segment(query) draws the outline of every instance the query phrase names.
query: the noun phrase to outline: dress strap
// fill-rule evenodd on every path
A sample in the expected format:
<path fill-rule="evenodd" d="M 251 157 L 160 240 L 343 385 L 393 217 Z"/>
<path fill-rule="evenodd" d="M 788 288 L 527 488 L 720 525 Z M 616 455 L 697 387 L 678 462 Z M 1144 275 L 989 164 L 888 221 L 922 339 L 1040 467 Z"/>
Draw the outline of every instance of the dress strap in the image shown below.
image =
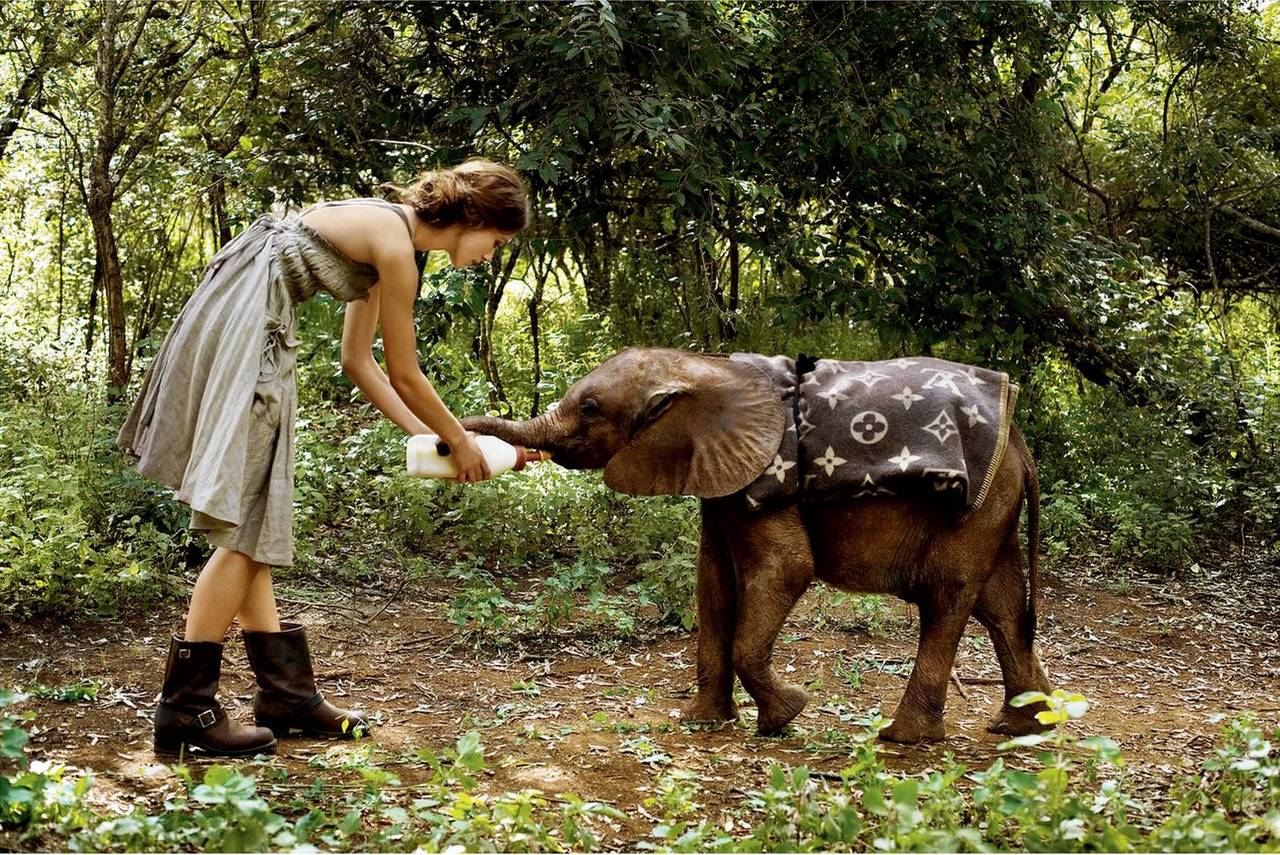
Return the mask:
<path fill-rule="evenodd" d="M 400 217 L 408 232 L 411 242 L 414 237 L 414 228 L 409 218 L 400 206 L 382 199 L 372 198 L 338 200 L 320 203 L 311 207 L 322 207 L 361 204 L 371 204 L 390 209 Z"/>

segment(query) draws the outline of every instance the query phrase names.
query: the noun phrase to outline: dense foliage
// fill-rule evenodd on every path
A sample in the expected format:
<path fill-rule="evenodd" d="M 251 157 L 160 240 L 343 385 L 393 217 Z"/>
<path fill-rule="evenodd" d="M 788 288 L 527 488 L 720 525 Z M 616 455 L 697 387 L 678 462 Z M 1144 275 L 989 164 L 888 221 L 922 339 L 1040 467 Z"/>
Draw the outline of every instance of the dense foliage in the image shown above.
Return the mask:
<path fill-rule="evenodd" d="M 1183 571 L 1220 546 L 1272 539 L 1280 518 L 1276 271 L 1280 215 L 1277 9 L 1221 4 L 619 4 L 75 3 L 23 0 L 0 9 L 1 183 L 4 195 L 0 362 L 0 586 L 11 615 L 145 604 L 182 587 L 178 574 L 202 558 L 177 505 L 127 470 L 111 444 L 122 406 L 210 254 L 261 210 L 356 193 L 477 152 L 517 164 L 535 191 L 536 225 L 487 271 L 428 270 L 417 311 L 424 364 L 455 411 L 535 412 L 620 344 L 656 344 L 869 358 L 926 352 L 1009 370 L 1024 389 L 1019 415 L 1041 464 L 1051 554 L 1076 546 L 1163 571 Z M 342 307 L 320 298 L 305 305 L 297 511 L 304 573 L 336 523 L 357 518 L 434 567 L 470 562 L 495 578 L 548 544 L 576 543 L 570 563 L 649 566 L 673 540 L 687 565 L 691 511 L 687 503 L 621 503 L 587 479 L 549 474 L 462 492 L 407 483 L 396 475 L 400 439 L 359 401 L 336 364 Z M 637 520 L 640 536 L 606 537 L 616 518 Z M 486 519 L 507 518 L 499 544 Z"/>
<path fill-rule="evenodd" d="M 126 465 L 113 440 L 142 373 L 212 254 L 258 214 L 358 194 L 477 153 L 514 164 L 530 179 L 535 224 L 486 269 L 457 272 L 429 262 L 416 309 L 422 364 L 454 412 L 538 413 L 615 348 L 630 344 L 871 359 L 928 353 L 1009 371 L 1023 389 L 1017 414 L 1040 464 L 1047 560 L 1061 574 L 1091 564 L 1190 576 L 1228 547 L 1273 563 L 1280 520 L 1280 122 L 1280 4 L 1214 3 L 609 3 L 201 2 L 197 0 L 14 0 L 0 5 L 0 397 L 0 626 L 29 619 L 148 615 L 183 598 L 208 546 L 188 531 L 186 509 Z M 502 645 L 568 631 L 606 646 L 666 627 L 690 628 L 697 505 L 689 499 L 630 500 L 609 492 L 596 477 L 544 467 L 470 488 L 410 480 L 403 472 L 403 436 L 359 397 L 338 366 L 343 307 L 321 296 L 298 308 L 302 331 L 295 520 L 299 562 L 278 581 L 352 586 L 427 581 L 474 643 Z M 1155 804 L 1138 797 L 1114 743 L 1060 729 L 1034 761 L 1024 750 L 978 772 L 949 760 L 919 777 L 890 772 L 870 741 L 882 720 L 836 746 L 851 763 L 838 777 L 783 766 L 715 824 L 700 812 L 698 785 L 638 736 L 629 749 L 657 770 L 645 831 L 654 849 L 740 851 L 810 849 L 1275 850 L 1280 846 L 1279 737 L 1240 719 L 1226 726 L 1216 753 Z M 305 787 L 280 768 L 177 770 L 183 785 L 162 813 L 98 814 L 90 778 L 26 757 L 27 727 L 0 690 L 0 826 L 23 842 L 92 850 L 442 849 L 591 850 L 628 822 L 613 805 L 531 791 L 492 797 L 475 783 L 486 759 L 474 732 L 442 755 L 420 750 L 427 782 L 407 788 L 371 745 L 334 759 L 361 784 Z M 1084 713 L 1081 698 L 1057 695 L 1052 708 L 1063 722 Z M 863 598 L 854 617 L 876 625 L 883 606 Z M 71 703 L 94 688 L 39 689 Z"/>
<path fill-rule="evenodd" d="M 639 847 L 664 852 L 876 851 L 1227 852 L 1280 850 L 1280 773 L 1275 750 L 1280 732 L 1268 736 L 1246 719 L 1226 725 L 1212 757 L 1177 781 L 1167 800 L 1155 805 L 1133 797 L 1121 752 L 1112 740 L 1095 736 L 1080 738 L 1067 729 L 1089 709 L 1084 697 L 1056 691 L 1042 716 L 1064 724 L 1052 737 L 1018 737 L 1003 747 L 1041 746 L 1034 759 L 1021 753 L 998 759 L 984 770 L 969 770 L 949 757 L 940 769 L 920 776 L 898 775 L 887 769 L 873 739 L 884 720 L 873 721 L 846 746 L 849 764 L 836 775 L 820 776 L 805 767 L 772 766 L 767 786 L 747 792 L 739 806 L 714 822 L 698 818 L 700 784 L 654 750 L 655 795 L 646 801 L 650 831 Z M 596 851 L 618 848 L 623 812 L 606 803 L 530 789 L 494 797 L 483 792 L 476 777 L 487 768 L 479 733 L 471 731 L 443 754 L 419 748 L 415 760 L 431 772 L 423 784 L 405 785 L 368 750 L 348 753 L 336 768 L 317 754 L 315 780 L 306 787 L 265 763 L 262 778 L 222 766 L 209 766 L 198 781 L 186 766 L 174 767 L 183 787 L 158 816 L 138 807 L 125 816 L 103 816 L 85 802 L 94 780 L 48 764 L 27 764 L 14 776 L 0 776 L 0 822 L 27 832 L 19 839 L 38 844 L 48 834 L 67 841 L 68 851 L 348 851 Z M 0 712 L 0 756 L 19 756 L 27 733 L 17 720 Z M 357 787 L 326 780 L 343 772 L 359 774 Z M 0 711 L 14 696 L 0 691 Z"/>

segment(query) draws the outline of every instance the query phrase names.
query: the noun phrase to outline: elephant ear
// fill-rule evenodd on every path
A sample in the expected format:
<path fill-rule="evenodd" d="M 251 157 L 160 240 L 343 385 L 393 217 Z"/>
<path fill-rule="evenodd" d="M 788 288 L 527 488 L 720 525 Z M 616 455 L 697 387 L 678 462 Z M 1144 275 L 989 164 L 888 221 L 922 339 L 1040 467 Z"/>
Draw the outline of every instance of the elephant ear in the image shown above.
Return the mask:
<path fill-rule="evenodd" d="M 734 361 L 686 355 L 669 379 L 650 391 L 636 419 L 631 441 L 610 460 L 604 471 L 604 481 L 612 489 L 633 495 L 688 495 L 711 499 L 735 493 L 753 481 L 776 455 L 785 429 L 785 410 L 779 394 L 765 374 L 754 366 Z"/>

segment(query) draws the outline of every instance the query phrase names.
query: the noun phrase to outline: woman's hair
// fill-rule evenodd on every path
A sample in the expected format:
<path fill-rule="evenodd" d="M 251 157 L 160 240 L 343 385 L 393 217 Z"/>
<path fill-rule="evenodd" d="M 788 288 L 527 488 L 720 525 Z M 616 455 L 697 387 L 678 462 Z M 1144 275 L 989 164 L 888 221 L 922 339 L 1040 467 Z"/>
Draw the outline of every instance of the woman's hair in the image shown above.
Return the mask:
<path fill-rule="evenodd" d="M 527 186 L 519 174 L 508 166 L 475 157 L 453 167 L 424 172 L 415 183 L 405 188 L 388 185 L 383 186 L 399 194 L 400 201 L 411 206 L 419 218 L 431 225 L 445 227 L 460 223 L 467 228 L 493 228 L 506 233 L 517 233 L 529 224 L 530 214 Z"/>

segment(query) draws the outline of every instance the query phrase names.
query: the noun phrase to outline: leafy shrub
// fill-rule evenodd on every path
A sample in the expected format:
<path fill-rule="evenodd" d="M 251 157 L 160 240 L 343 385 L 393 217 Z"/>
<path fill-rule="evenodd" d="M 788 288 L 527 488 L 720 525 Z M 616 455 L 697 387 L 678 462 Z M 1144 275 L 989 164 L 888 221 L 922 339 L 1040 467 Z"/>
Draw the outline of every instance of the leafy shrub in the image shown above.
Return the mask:
<path fill-rule="evenodd" d="M 147 609 L 176 589 L 176 575 L 185 565 L 190 537 L 181 506 L 126 466 L 113 441 L 124 415 L 80 383 L 37 383 L 15 394 L 0 408 L 0 603 L 0 619 L 44 614 L 115 613 L 128 608 Z M 75 368 L 57 360 L 47 371 L 61 370 L 74 377 Z M 0 353 L 11 346 L 0 341 Z"/>
<path fill-rule="evenodd" d="M 888 721 L 877 716 L 847 740 L 847 765 L 835 776 L 819 776 L 807 768 L 773 765 L 763 786 L 748 791 L 721 826 L 697 818 L 701 786 L 645 737 L 624 741 L 622 749 L 655 768 L 654 794 L 643 802 L 656 821 L 639 848 L 681 852 L 880 850 L 884 851 L 1275 851 L 1280 845 L 1280 730 L 1267 737 L 1247 718 L 1232 720 L 1198 773 L 1175 780 L 1167 801 L 1151 806 L 1125 793 L 1125 759 L 1110 738 L 1075 734 L 1089 704 L 1082 696 L 1061 691 L 1020 695 L 1014 704 L 1043 703 L 1038 719 L 1057 728 L 1046 734 L 1014 738 L 1000 747 L 1020 750 L 972 772 L 945 755 L 939 768 L 908 776 L 886 769 L 875 738 Z M 26 760 L 20 717 L 0 715 L 0 760 L 13 761 L 18 771 L 0 775 L 0 823 L 26 840 L 61 841 L 73 851 L 261 851 L 322 846 L 329 850 L 428 851 L 591 851 L 603 848 L 605 828 L 627 817 L 613 806 L 566 793 L 550 795 L 534 789 L 492 795 L 481 791 L 477 776 L 488 768 L 479 736 L 471 731 L 441 754 L 423 748 L 415 755 L 431 772 L 406 805 L 385 791 L 401 786 L 397 775 L 379 765 L 370 746 L 342 753 L 336 767 L 321 754 L 312 765 L 358 773 L 361 789 L 328 791 L 320 778 L 291 805 L 273 804 L 254 777 L 214 764 L 197 783 L 182 765 L 174 768 L 185 789 L 156 816 L 139 807 L 126 816 L 101 816 L 85 804 L 92 777 L 67 778 L 61 768 Z M 0 711 L 23 697 L 0 691 Z M 1036 749 L 1035 766 L 1023 769 L 1026 747 Z M 267 786 L 285 782 L 280 769 Z"/>

